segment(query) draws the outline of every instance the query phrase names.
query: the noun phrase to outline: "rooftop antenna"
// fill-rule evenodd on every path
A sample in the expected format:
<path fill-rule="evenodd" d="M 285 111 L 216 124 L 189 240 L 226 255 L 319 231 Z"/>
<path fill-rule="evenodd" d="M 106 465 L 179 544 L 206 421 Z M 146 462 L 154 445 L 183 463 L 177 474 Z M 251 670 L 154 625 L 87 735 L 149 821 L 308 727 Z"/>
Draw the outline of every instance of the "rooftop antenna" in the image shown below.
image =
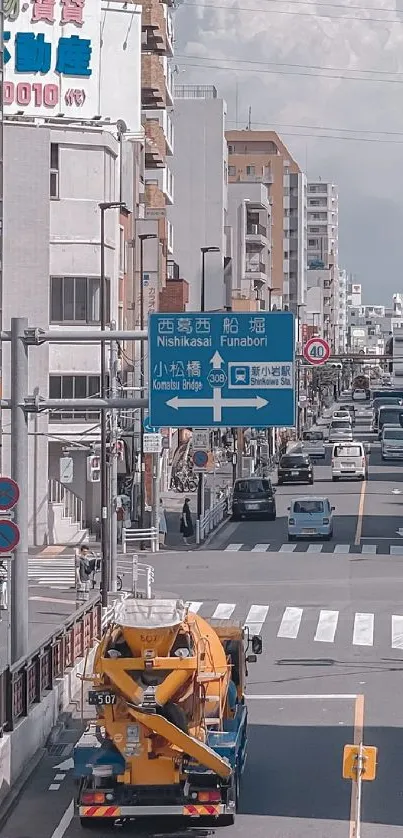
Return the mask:
<path fill-rule="evenodd" d="M 248 130 L 251 130 L 252 109 L 252 108 L 253 107 L 249 106 L 248 113 Z"/>
<path fill-rule="evenodd" d="M 236 82 L 235 107 L 235 119 L 236 129 L 238 129 L 238 124 L 239 104 L 239 88 L 238 79 Z"/>

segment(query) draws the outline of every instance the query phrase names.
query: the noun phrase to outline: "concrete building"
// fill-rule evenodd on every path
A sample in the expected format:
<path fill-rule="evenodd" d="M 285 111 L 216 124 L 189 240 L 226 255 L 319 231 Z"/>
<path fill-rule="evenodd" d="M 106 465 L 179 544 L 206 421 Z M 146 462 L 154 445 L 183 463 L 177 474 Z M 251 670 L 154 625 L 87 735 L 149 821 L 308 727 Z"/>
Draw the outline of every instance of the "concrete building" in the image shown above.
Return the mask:
<path fill-rule="evenodd" d="M 276 133 L 272 131 L 256 131 L 247 129 L 226 131 L 228 146 L 228 177 L 230 183 L 263 183 L 267 188 L 271 210 L 272 226 L 271 249 L 271 291 L 272 303 L 278 306 L 287 305 L 296 315 L 300 304 L 305 303 L 307 254 L 306 247 L 307 220 L 306 213 L 306 178 Z"/>
<path fill-rule="evenodd" d="M 355 283 L 351 276 L 348 281 L 347 294 L 347 305 L 349 306 L 360 307 L 362 304 L 362 288 L 361 284 Z"/>
<path fill-rule="evenodd" d="M 348 275 L 346 269 L 339 269 L 339 278 L 338 282 L 339 292 L 338 316 L 336 322 L 336 327 L 338 330 L 338 350 L 341 352 L 345 352 L 347 348 L 347 295 Z"/>
<path fill-rule="evenodd" d="M 319 179 L 308 181 L 307 194 L 307 245 L 308 271 L 325 270 L 327 274 L 324 286 L 324 312 L 323 335 L 337 351 L 339 343 L 339 333 L 338 322 L 340 301 L 339 296 L 338 236 L 338 192 L 335 184 L 323 182 Z"/>
<path fill-rule="evenodd" d="M 182 86 L 175 88 L 174 126 L 175 132 L 175 155 L 172 161 L 172 170 L 175 183 L 175 202 L 168 207 L 167 217 L 175 232 L 174 257 L 188 283 L 189 291 L 188 310 L 200 310 L 202 262 L 201 249 L 210 247 L 219 249 L 205 254 L 205 309 L 211 311 L 224 309 L 227 305 L 228 293 L 224 282 L 225 261 L 227 250 L 226 226 L 228 185 L 227 180 L 227 153 L 224 133 L 225 127 L 226 103 L 218 97 L 215 87 Z"/>
<path fill-rule="evenodd" d="M 231 231 L 233 244 L 231 306 L 233 310 L 268 310 L 271 292 L 271 207 L 266 186 L 262 183 L 239 183 L 229 183 L 228 194 L 228 212 L 227 223 Z"/>
<path fill-rule="evenodd" d="M 131 143 L 120 142 L 104 127 L 5 122 L 4 130 L 7 165 L 4 172 L 5 194 L 12 196 L 5 211 L 4 271 L 7 278 L 3 293 L 3 328 L 9 328 L 11 316 L 27 316 L 31 325 L 60 332 L 65 328 L 96 328 L 100 322 L 100 202 L 124 199 L 129 214 L 133 207 L 133 168 Z M 99 441 L 99 414 L 95 411 L 59 411 L 30 420 L 30 539 L 32 543 L 69 542 L 83 536 L 85 528 L 92 529 L 99 512 L 99 483 L 87 482 L 87 458 Z M 30 350 L 30 392 L 55 398 L 93 397 L 100 392 L 100 347 L 93 345 L 52 344 Z M 118 209 L 105 212 L 105 271 L 107 286 L 107 320 L 119 321 L 119 278 L 121 234 Z M 73 476 L 67 487 L 60 482 L 60 456 L 67 453 L 73 458 Z M 10 385 L 10 363 L 5 362 L 4 394 L 8 398 Z M 119 190 L 119 175 L 121 164 L 130 175 Z M 5 438 L 5 473 L 9 471 L 9 446 Z M 15 230 L 25 233 L 16 237 Z"/>

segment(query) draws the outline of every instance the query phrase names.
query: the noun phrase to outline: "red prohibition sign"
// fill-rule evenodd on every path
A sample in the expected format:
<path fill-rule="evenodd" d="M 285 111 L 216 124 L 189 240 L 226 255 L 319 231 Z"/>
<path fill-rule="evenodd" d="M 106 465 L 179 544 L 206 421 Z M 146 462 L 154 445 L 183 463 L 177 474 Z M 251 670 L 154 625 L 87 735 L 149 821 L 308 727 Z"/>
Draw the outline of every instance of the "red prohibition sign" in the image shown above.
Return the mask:
<path fill-rule="evenodd" d="M 305 344 L 303 348 L 303 356 L 306 361 L 312 365 L 322 365 L 330 358 L 330 347 L 328 342 L 324 339 L 320 337 L 311 337 Z"/>

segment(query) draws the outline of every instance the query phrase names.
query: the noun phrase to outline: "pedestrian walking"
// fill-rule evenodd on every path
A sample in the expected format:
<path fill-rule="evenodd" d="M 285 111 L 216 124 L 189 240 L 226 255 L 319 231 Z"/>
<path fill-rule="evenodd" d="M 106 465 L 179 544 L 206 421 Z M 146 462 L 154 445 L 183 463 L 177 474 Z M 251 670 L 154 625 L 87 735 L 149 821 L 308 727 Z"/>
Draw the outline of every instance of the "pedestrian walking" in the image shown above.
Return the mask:
<path fill-rule="evenodd" d="M 117 516 L 117 538 L 118 542 L 122 543 L 122 536 L 124 521 L 125 514 L 123 505 L 122 505 L 117 508 L 116 514 Z"/>
<path fill-rule="evenodd" d="M 160 499 L 160 504 L 158 512 L 159 539 L 160 546 L 164 546 L 167 532 L 167 525 L 165 513 L 162 499 Z"/>
<path fill-rule="evenodd" d="M 83 545 L 76 551 L 75 558 L 76 580 L 77 599 L 81 601 L 86 601 L 89 597 L 90 580 L 94 573 L 96 565 L 96 560 L 91 557 L 90 551 L 88 545 Z"/>
<path fill-rule="evenodd" d="M 194 531 L 192 517 L 189 505 L 191 499 L 186 498 L 181 512 L 180 531 L 182 533 L 184 542 L 187 546 L 188 542 L 188 539 L 192 536 Z"/>

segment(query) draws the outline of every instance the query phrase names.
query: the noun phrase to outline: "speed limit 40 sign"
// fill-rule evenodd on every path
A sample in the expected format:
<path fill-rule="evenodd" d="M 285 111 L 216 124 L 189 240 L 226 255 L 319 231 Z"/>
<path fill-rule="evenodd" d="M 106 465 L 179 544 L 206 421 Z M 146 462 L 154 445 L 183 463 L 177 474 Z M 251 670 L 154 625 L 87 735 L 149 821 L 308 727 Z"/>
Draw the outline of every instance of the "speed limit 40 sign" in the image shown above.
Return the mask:
<path fill-rule="evenodd" d="M 313 337 L 306 342 L 303 348 L 303 356 L 306 361 L 312 365 L 322 365 L 329 359 L 331 350 L 327 341 L 320 337 Z"/>

